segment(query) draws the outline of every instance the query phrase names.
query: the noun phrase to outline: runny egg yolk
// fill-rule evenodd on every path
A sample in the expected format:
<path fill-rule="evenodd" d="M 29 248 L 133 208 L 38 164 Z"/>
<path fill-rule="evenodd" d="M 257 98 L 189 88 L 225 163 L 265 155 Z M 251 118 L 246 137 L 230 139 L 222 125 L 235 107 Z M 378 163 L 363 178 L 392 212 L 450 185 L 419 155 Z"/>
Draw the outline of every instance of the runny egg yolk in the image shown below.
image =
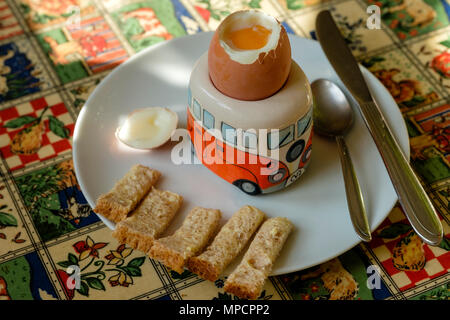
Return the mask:
<path fill-rule="evenodd" d="M 232 44 L 235 48 L 243 50 L 254 50 L 259 49 L 265 46 L 272 31 L 260 25 L 254 25 L 254 26 L 228 32 L 225 36 L 225 39 Z"/>

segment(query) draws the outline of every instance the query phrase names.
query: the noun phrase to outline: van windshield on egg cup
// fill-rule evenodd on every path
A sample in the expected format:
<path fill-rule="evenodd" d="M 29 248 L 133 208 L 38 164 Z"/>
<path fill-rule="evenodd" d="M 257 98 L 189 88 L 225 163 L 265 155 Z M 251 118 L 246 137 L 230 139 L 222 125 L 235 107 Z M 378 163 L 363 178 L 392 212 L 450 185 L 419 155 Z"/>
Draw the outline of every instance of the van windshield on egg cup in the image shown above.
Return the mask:
<path fill-rule="evenodd" d="M 210 44 L 208 55 L 208 65 L 210 78 L 215 87 L 225 95 L 240 100 L 259 100 L 267 98 L 277 92 L 284 84 L 288 78 L 291 66 L 291 49 L 288 36 L 284 28 L 275 18 L 257 10 L 247 10 L 236 12 L 228 16 L 220 25 L 216 31 Z"/>

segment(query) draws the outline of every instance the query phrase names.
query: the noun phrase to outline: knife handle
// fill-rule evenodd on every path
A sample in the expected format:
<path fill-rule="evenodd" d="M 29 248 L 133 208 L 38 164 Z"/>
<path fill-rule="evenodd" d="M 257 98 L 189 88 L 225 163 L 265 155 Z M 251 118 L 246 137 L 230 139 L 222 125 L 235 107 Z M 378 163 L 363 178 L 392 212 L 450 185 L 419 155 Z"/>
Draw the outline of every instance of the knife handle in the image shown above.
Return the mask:
<path fill-rule="evenodd" d="M 363 114 L 364 120 L 375 142 L 384 162 L 405 214 L 414 230 L 425 242 L 431 245 L 437 245 L 442 241 L 443 235 L 443 229 L 439 218 L 430 200 L 410 165 L 393 136 L 384 118 L 375 102 L 364 102 L 360 101 L 360 109 Z"/>

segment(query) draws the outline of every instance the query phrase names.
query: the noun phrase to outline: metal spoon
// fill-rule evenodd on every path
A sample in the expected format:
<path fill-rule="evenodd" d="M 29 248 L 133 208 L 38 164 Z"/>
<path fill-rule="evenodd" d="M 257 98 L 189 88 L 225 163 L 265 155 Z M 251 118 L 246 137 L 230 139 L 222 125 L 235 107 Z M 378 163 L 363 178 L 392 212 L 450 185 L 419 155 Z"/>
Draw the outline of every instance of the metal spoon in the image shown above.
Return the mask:
<path fill-rule="evenodd" d="M 345 185 L 348 206 L 352 223 L 356 232 L 360 239 L 367 242 L 371 240 L 371 235 L 362 194 L 347 146 L 344 139 L 344 135 L 351 127 L 353 123 L 353 111 L 346 97 L 339 87 L 331 81 L 323 79 L 319 79 L 313 82 L 311 86 L 315 102 L 315 106 L 313 115 L 314 121 L 314 130 L 319 134 L 335 138 L 338 145 Z"/>

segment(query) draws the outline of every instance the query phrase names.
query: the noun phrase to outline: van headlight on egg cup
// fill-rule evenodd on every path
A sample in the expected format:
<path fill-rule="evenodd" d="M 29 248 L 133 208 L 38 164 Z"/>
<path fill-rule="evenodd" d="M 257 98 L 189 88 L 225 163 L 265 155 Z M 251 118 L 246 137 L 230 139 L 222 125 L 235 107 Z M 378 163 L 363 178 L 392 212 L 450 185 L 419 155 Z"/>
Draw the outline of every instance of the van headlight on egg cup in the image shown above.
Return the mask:
<path fill-rule="evenodd" d="M 280 168 L 280 169 L 276 171 L 276 172 L 269 176 L 268 177 L 269 182 L 273 184 L 276 184 L 280 182 L 285 178 L 287 174 L 287 170 L 284 168 Z"/>

